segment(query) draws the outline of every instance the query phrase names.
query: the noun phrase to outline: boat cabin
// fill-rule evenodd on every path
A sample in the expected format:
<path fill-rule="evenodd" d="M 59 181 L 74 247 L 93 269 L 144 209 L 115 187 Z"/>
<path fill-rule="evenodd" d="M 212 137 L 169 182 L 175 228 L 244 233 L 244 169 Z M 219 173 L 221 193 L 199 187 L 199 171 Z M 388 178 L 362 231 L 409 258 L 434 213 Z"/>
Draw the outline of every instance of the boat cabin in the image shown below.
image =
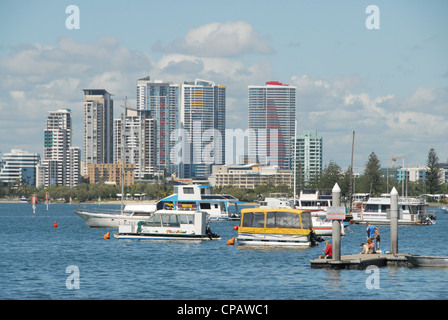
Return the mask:
<path fill-rule="evenodd" d="M 312 245 L 312 232 L 313 234 L 311 214 L 309 211 L 281 208 L 273 209 L 251 208 L 241 210 L 241 222 L 238 230 L 237 245 L 273 246 L 285 246 L 308 247 Z"/>
<path fill-rule="evenodd" d="M 225 194 L 211 194 L 211 186 L 197 185 L 184 185 L 180 186 L 175 186 L 174 191 L 175 193 L 161 200 L 157 204 L 157 210 L 166 209 L 189 210 L 199 210 L 204 211 L 210 214 L 210 219 L 227 219 L 238 212 L 238 204 L 243 203 L 231 195 Z"/>
<path fill-rule="evenodd" d="M 306 211 L 301 210 L 281 208 L 273 209 L 250 208 L 241 210 L 241 220 L 239 232 L 243 233 L 243 232 L 272 233 L 286 233 L 309 234 L 312 227 L 311 213 Z"/>
<path fill-rule="evenodd" d="M 203 240 L 212 239 L 213 235 L 210 231 L 208 223 L 209 218 L 207 213 L 202 211 L 196 211 L 188 210 L 184 211 L 174 210 L 159 210 L 147 219 L 139 221 L 128 221 L 119 225 L 119 232 L 115 236 L 119 239 L 168 239 L 189 240 L 198 239 Z"/>

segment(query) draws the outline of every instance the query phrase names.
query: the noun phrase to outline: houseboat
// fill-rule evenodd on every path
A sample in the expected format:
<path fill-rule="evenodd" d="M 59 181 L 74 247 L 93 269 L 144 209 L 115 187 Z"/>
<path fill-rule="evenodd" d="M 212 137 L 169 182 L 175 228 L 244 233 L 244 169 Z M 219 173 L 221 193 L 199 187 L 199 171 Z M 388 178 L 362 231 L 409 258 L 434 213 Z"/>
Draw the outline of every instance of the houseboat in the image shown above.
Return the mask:
<path fill-rule="evenodd" d="M 398 213 L 399 217 L 398 222 L 399 225 L 417 225 L 434 224 L 434 217 L 430 215 L 428 209 L 429 207 L 427 202 L 420 198 L 406 197 L 400 197 L 398 201 Z M 352 212 L 353 216 L 352 223 L 362 224 L 371 223 L 379 225 L 386 225 L 390 224 L 390 216 L 391 200 L 390 195 L 385 195 L 381 197 L 370 197 L 361 212 Z"/>
<path fill-rule="evenodd" d="M 174 187 L 174 194 L 160 200 L 157 204 L 157 210 L 172 208 L 182 210 L 195 210 L 207 212 L 210 216 L 210 220 L 240 220 L 238 204 L 244 203 L 231 195 L 225 194 L 211 194 L 211 186 L 199 185 L 180 185 Z"/>

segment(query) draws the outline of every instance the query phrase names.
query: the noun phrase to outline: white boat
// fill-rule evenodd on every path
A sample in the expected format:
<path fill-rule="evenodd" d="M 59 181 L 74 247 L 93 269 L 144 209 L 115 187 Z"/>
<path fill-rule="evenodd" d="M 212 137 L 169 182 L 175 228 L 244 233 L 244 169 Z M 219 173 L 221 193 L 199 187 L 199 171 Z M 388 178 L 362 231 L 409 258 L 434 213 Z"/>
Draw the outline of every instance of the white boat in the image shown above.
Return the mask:
<path fill-rule="evenodd" d="M 311 218 L 311 214 L 305 211 L 288 208 L 264 209 L 258 208 L 241 209 L 241 220 L 236 239 L 237 246 L 275 246 L 300 247 L 304 248 L 309 247 L 314 243 Z"/>
<path fill-rule="evenodd" d="M 414 266 L 419 267 L 448 267 L 448 256 L 433 256 L 411 255 L 405 255 L 406 259 Z"/>
<path fill-rule="evenodd" d="M 294 207 L 300 210 L 305 210 L 321 212 L 325 212 L 327 208 L 332 206 L 332 195 L 327 195 L 321 194 L 320 190 L 309 189 L 311 190 L 302 190 L 298 200 Z"/>
<path fill-rule="evenodd" d="M 299 209 L 300 206 L 296 205 L 294 209 L 305 210 L 311 213 L 312 225 L 313 229 L 317 236 L 332 236 L 332 221 L 326 219 L 326 211 L 321 208 L 316 208 L 316 206 L 305 206 Z M 285 198 L 266 198 L 265 200 L 260 202 L 260 208 L 268 209 L 279 208 L 293 208 L 292 202 Z M 344 236 L 345 234 L 345 229 L 342 223 L 341 225 L 341 235 Z M 329 203 L 331 203 L 331 199 L 326 202 L 324 207 L 327 208 Z M 303 209 L 307 207 L 311 209 Z"/>
<path fill-rule="evenodd" d="M 139 221 L 145 218 L 149 218 L 156 210 L 156 204 L 129 204 L 125 206 L 122 213 L 120 210 L 115 210 L 99 208 L 82 208 L 74 211 L 75 213 L 85 221 L 88 226 L 95 228 L 118 228 L 120 223 L 128 221 Z"/>
<path fill-rule="evenodd" d="M 448 207 L 444 206 L 441 206 L 440 209 L 443 213 L 448 213 Z"/>
<path fill-rule="evenodd" d="M 232 196 L 227 194 L 212 194 L 210 190 L 211 186 L 199 185 L 180 185 L 174 187 L 174 194 L 160 200 L 157 204 L 157 210 L 165 209 L 168 206 L 183 210 L 198 210 L 207 212 L 210 216 L 210 220 L 240 220 L 238 205 L 243 202 Z"/>
<path fill-rule="evenodd" d="M 125 221 L 121 223 L 118 228 L 118 233 L 114 235 L 116 239 L 149 240 L 165 240 L 196 241 L 221 240 L 219 236 L 211 232 L 209 226 L 209 214 L 203 211 L 181 210 L 158 210 L 149 219 L 138 221 Z"/>
<path fill-rule="evenodd" d="M 390 224 L 390 210 L 391 200 L 390 195 L 385 195 L 382 197 L 370 197 L 361 212 L 353 212 L 353 216 L 352 223 L 365 224 L 368 222 L 375 224 L 382 225 Z M 398 223 L 400 225 L 434 224 L 433 217 L 428 212 L 428 206 L 427 202 L 420 198 L 400 197 L 398 201 L 399 216 Z"/>

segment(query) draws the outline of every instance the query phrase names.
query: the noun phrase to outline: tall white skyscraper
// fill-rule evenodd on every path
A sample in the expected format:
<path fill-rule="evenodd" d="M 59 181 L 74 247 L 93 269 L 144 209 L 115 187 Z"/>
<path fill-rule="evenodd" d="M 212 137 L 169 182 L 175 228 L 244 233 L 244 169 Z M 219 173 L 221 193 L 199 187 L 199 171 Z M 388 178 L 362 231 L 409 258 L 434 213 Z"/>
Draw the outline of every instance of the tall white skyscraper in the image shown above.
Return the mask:
<path fill-rule="evenodd" d="M 180 104 L 180 128 L 183 135 L 183 147 L 179 174 L 181 178 L 200 177 L 208 177 L 211 173 L 211 165 L 225 164 L 225 139 L 226 117 L 226 86 L 218 85 L 211 81 L 201 80 L 197 79 L 193 82 L 185 82 L 181 85 Z"/>
<path fill-rule="evenodd" d="M 113 101 L 110 93 L 103 89 L 84 89 L 84 163 L 86 168 L 88 163 L 113 163 Z M 86 174 L 87 172 L 82 173 Z"/>
<path fill-rule="evenodd" d="M 291 153 L 293 156 L 294 148 L 294 140 L 296 144 L 296 157 L 297 175 L 300 175 L 300 181 L 304 184 L 310 183 L 312 179 L 321 174 L 322 170 L 323 148 L 323 141 L 322 137 L 318 136 L 316 130 L 304 130 L 301 135 L 295 138 L 292 138 Z M 291 160 L 291 166 L 293 169 L 294 163 L 294 158 L 292 155 Z"/>
<path fill-rule="evenodd" d="M 249 86 L 249 128 L 251 132 L 249 138 L 249 157 L 253 158 L 257 158 L 259 163 L 264 164 L 277 165 L 283 169 L 290 169 L 290 145 L 291 139 L 294 135 L 296 110 L 296 87 L 281 83 L 277 81 L 271 81 L 262 86 L 253 85 Z"/>
<path fill-rule="evenodd" d="M 79 181 L 79 161 L 80 151 L 75 148 L 71 150 L 72 144 L 72 118 L 70 109 L 60 109 L 56 111 L 50 111 L 47 120 L 46 128 L 44 130 L 44 142 L 43 165 L 45 169 L 44 186 L 47 187 L 53 185 L 76 186 Z"/>
<path fill-rule="evenodd" d="M 170 141 L 170 134 L 178 127 L 179 101 L 179 85 L 158 80 L 153 81 L 148 77 L 137 80 L 137 110 L 145 111 L 150 114 L 145 117 L 155 119 L 157 125 L 155 129 L 156 139 L 155 137 L 156 149 L 156 167 L 160 170 L 165 170 L 169 173 L 176 172 L 177 168 L 170 160 L 170 151 L 174 147 L 175 141 Z"/>
<path fill-rule="evenodd" d="M 145 110 L 136 110 L 126 109 L 124 117 L 124 133 L 123 130 L 123 117 L 114 120 L 115 148 L 115 163 L 122 159 L 123 143 L 124 145 L 124 162 L 127 163 L 135 164 L 135 178 L 143 179 L 149 175 L 153 175 L 157 170 L 157 164 L 156 135 L 157 123 L 156 119 L 150 117 L 149 111 Z"/>

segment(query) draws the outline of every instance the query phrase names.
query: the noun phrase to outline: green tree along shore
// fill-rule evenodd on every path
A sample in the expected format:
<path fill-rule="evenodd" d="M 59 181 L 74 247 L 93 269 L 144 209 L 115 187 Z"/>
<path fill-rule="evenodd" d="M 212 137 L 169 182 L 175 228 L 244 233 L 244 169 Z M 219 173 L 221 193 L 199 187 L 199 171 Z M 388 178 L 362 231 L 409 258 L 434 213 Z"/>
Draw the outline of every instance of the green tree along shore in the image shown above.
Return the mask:
<path fill-rule="evenodd" d="M 29 197 L 35 193 L 41 202 L 45 197 L 45 193 L 49 193 L 52 199 L 63 199 L 68 202 L 70 197 L 76 201 L 83 202 L 89 201 L 118 199 L 116 195 L 121 193 L 121 186 L 101 184 L 80 183 L 75 189 L 64 186 L 52 186 L 46 189 L 38 189 L 17 181 L 16 183 L 0 185 L 0 198 L 15 198 L 23 196 Z M 401 195 L 402 193 L 402 183 L 387 181 L 380 173 L 381 165 L 376 155 L 373 151 L 369 156 L 365 166 L 364 174 L 353 179 L 354 193 L 368 193 L 376 195 L 390 191 L 394 186 Z M 345 172 L 334 161 L 330 161 L 325 167 L 321 174 L 304 186 L 299 180 L 296 187 L 297 193 L 302 189 L 313 189 L 326 190 L 330 193 L 336 181 L 341 188 L 343 196 L 348 196 L 350 191 L 350 168 Z M 432 147 L 429 152 L 426 164 L 428 168 L 425 181 L 407 182 L 406 188 L 408 196 L 416 196 L 427 193 L 433 194 L 437 193 L 448 194 L 448 184 L 441 183 L 440 169 L 436 152 Z M 275 192 L 292 196 L 294 191 L 290 186 L 282 185 L 275 186 L 269 185 L 261 185 L 253 189 L 243 189 L 231 186 L 213 188 L 212 192 L 230 194 L 242 201 L 250 202 L 267 197 Z M 175 192 L 173 186 L 164 181 L 160 183 L 138 183 L 126 188 L 124 193 L 132 195 L 146 193 L 148 200 L 158 200 Z"/>

